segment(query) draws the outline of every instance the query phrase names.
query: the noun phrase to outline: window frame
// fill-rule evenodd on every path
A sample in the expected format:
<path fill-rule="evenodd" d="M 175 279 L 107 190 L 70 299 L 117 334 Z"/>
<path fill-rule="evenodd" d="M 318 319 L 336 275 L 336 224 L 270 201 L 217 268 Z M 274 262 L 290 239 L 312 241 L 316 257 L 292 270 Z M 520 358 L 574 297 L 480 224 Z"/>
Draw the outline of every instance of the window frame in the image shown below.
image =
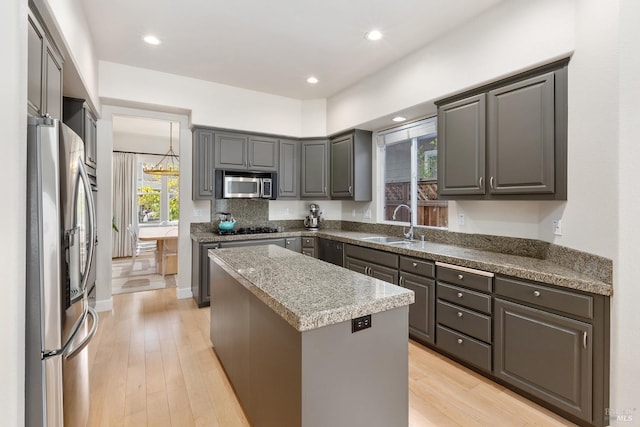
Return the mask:
<path fill-rule="evenodd" d="M 141 182 L 138 177 L 142 178 L 144 174 L 143 165 L 146 164 L 154 165 L 162 155 L 148 154 L 138 154 L 136 160 L 136 175 L 134 193 L 134 207 L 135 217 L 139 227 L 152 227 L 172 225 L 179 225 L 179 216 L 177 220 L 169 220 L 170 214 L 170 198 L 168 181 L 170 176 L 160 176 L 160 219 L 156 222 L 141 222 L 138 215 L 139 209 L 138 199 L 139 193 L 138 189 Z"/>
<path fill-rule="evenodd" d="M 425 228 L 441 230 L 448 230 L 448 227 L 443 227 L 417 224 L 418 212 L 418 138 L 433 135 L 437 136 L 437 116 L 433 115 L 405 124 L 377 132 L 376 163 L 377 186 L 376 199 L 376 209 L 377 223 L 387 225 L 411 226 L 419 228 Z M 409 205 L 411 209 L 411 224 L 407 221 L 394 221 L 385 219 L 385 152 L 386 146 L 407 141 L 411 140 L 411 158 L 410 187 L 411 196 Z"/>

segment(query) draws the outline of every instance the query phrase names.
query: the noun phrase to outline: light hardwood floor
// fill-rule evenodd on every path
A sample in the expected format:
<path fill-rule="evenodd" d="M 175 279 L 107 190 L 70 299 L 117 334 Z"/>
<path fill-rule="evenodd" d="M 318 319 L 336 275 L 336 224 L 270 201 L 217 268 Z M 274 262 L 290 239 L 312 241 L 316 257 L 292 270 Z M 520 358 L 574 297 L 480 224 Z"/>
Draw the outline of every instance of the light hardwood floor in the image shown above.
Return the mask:
<path fill-rule="evenodd" d="M 176 300 L 174 288 L 115 295 L 113 312 L 100 313 L 100 328 L 89 348 L 91 372 L 91 395 L 90 426 L 219 426 L 223 427 L 250 426 L 211 347 L 209 339 L 209 308 L 198 309 L 192 299 Z M 571 426 L 569 422 L 413 341 L 409 341 L 409 418 L 411 427 L 477 426 Z"/>

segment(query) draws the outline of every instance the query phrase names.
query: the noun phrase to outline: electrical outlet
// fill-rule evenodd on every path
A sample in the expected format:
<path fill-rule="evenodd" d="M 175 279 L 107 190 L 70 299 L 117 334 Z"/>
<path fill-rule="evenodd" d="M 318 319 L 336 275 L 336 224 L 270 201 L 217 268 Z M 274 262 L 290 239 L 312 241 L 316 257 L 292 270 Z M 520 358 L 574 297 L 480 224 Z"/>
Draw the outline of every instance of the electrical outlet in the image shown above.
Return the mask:
<path fill-rule="evenodd" d="M 194 213 L 193 211 L 195 217 L 200 217 L 204 214 L 203 213 L 202 209 L 199 209 L 198 208 L 194 209 Z"/>
<path fill-rule="evenodd" d="M 353 319 L 352 320 L 352 333 L 354 333 L 364 329 L 370 328 L 371 326 L 371 315 L 368 315 Z"/>
<path fill-rule="evenodd" d="M 371 209 L 367 209 L 364 213 L 364 218 L 370 219 L 372 217 L 371 213 Z"/>
<path fill-rule="evenodd" d="M 553 220 L 553 234 L 556 235 L 561 236 L 562 234 L 562 223 L 560 219 L 556 219 L 558 220 Z"/>
<path fill-rule="evenodd" d="M 354 217 L 355 219 L 357 212 L 356 214 L 356 209 L 352 209 L 352 217 Z"/>
<path fill-rule="evenodd" d="M 465 214 L 463 213 L 459 213 L 458 216 L 458 222 L 459 226 L 464 226 L 465 224 Z"/>
<path fill-rule="evenodd" d="M 289 208 L 285 208 L 284 211 L 284 215 L 285 217 L 289 217 L 290 215 L 290 210 Z"/>

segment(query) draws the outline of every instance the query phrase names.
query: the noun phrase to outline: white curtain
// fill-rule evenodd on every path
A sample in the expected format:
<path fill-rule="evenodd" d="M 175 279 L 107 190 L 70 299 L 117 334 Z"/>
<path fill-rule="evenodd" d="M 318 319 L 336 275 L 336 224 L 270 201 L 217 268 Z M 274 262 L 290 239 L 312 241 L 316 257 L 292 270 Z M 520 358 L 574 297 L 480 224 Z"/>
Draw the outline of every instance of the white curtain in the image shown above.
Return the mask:
<path fill-rule="evenodd" d="M 127 228 L 130 224 L 134 224 L 134 214 L 135 180 L 136 154 L 130 153 L 113 153 L 113 219 L 115 224 L 119 231 L 112 230 L 112 258 L 132 256 L 130 237 Z"/>

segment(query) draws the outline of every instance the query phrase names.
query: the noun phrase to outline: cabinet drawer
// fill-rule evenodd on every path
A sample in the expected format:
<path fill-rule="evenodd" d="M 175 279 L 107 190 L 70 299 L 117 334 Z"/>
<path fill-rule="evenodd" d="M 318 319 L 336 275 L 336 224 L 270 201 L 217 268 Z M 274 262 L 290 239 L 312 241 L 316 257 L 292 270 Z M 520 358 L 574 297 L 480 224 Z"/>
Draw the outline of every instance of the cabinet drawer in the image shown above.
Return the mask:
<path fill-rule="evenodd" d="M 437 322 L 450 328 L 491 344 L 491 317 L 457 306 L 438 300 L 436 312 Z"/>
<path fill-rule="evenodd" d="M 305 248 L 315 248 L 315 244 L 316 240 L 315 237 L 302 237 L 302 247 Z"/>
<path fill-rule="evenodd" d="M 444 281 L 453 284 L 485 292 L 492 292 L 493 273 L 483 272 L 483 271 L 436 262 L 436 276 L 439 281 Z"/>
<path fill-rule="evenodd" d="M 593 319 L 593 296 L 575 293 L 542 285 L 538 283 L 525 281 L 504 277 L 496 277 L 496 294 L 538 306 L 589 319 Z"/>
<path fill-rule="evenodd" d="M 351 257 L 363 260 L 367 260 L 368 262 L 392 268 L 398 268 L 398 255 L 378 250 L 351 245 L 346 245 L 345 250 L 345 255 Z"/>
<path fill-rule="evenodd" d="M 442 283 L 438 283 L 437 288 L 437 298 L 465 307 L 485 313 L 490 314 L 492 313 L 491 295 L 484 294 L 469 290 L 465 288 L 453 286 Z"/>
<path fill-rule="evenodd" d="M 445 327 L 438 325 L 436 339 L 437 347 L 447 352 L 461 360 L 469 363 L 485 371 L 491 371 L 491 346 Z"/>
<path fill-rule="evenodd" d="M 421 260 L 419 259 L 402 256 L 400 256 L 399 260 L 400 270 L 409 273 L 431 278 L 435 277 L 435 263 L 430 261 Z"/>
<path fill-rule="evenodd" d="M 315 258 L 315 248 L 302 247 L 302 254 L 305 255 Z"/>

